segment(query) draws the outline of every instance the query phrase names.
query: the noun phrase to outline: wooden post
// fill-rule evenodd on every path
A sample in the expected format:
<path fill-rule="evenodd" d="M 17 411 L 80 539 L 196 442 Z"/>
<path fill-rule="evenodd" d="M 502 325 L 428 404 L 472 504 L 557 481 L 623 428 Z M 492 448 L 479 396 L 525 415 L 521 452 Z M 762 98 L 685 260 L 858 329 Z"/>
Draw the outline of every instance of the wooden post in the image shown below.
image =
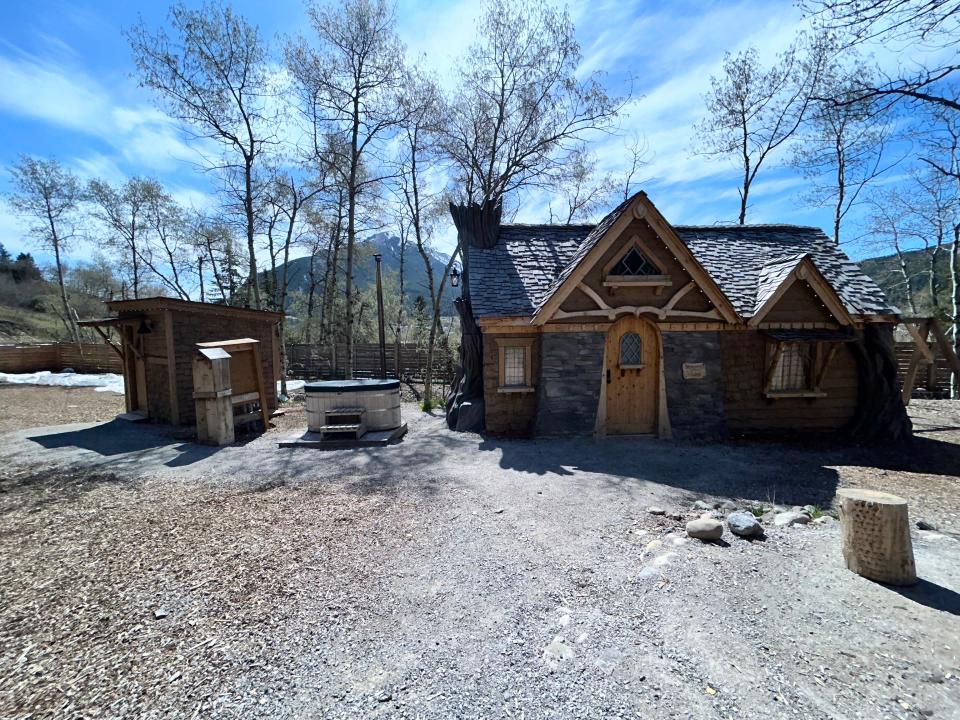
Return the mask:
<path fill-rule="evenodd" d="M 231 356 L 221 348 L 201 348 L 193 360 L 193 375 L 194 397 L 196 405 L 197 438 L 200 443 L 222 446 L 231 444 L 235 441 L 230 364 Z"/>
<path fill-rule="evenodd" d="M 165 337 L 165 348 L 167 363 L 169 395 L 170 423 L 175 426 L 180 425 L 177 390 L 176 369 L 176 355 L 173 325 L 173 314 L 168 308 L 164 313 L 163 317 Z"/>
<path fill-rule="evenodd" d="M 910 532 L 907 501 L 891 494 L 872 490 L 851 488 L 838 490 L 843 555 L 847 568 L 862 576 L 875 581 L 898 586 L 915 584 L 917 578 Z"/>
<path fill-rule="evenodd" d="M 376 265 L 376 279 L 378 322 L 378 332 L 380 360 L 380 377 L 384 379 L 387 377 L 386 355 L 385 342 L 385 324 L 383 298 L 381 276 L 381 262 L 382 258 L 380 254 L 375 254 L 374 257 Z"/>

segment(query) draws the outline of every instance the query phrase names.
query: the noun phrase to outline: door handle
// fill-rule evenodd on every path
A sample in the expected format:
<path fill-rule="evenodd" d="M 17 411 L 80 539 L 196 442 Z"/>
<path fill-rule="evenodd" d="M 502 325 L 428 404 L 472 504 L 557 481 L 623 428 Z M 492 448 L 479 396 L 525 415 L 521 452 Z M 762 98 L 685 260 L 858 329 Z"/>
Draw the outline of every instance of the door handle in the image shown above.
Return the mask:
<path fill-rule="evenodd" d="M 606 383 L 609 384 L 611 383 L 611 370 L 607 368 L 606 373 Z"/>

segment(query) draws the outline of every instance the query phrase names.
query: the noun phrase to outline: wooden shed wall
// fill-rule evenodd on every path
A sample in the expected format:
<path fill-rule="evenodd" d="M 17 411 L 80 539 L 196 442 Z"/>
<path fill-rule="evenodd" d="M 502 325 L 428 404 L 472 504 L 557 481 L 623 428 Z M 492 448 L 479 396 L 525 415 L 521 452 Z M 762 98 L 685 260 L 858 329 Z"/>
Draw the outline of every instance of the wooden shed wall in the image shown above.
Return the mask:
<path fill-rule="evenodd" d="M 275 356 L 274 345 L 276 341 L 276 323 L 249 318 L 233 317 L 178 311 L 172 313 L 176 359 L 176 382 L 180 424 L 191 425 L 196 421 L 193 387 L 192 365 L 197 343 L 244 338 L 248 337 L 260 341 L 260 353 L 263 366 L 263 377 L 269 410 L 277 408 Z"/>
<path fill-rule="evenodd" d="M 778 432 L 793 430 L 822 431 L 841 429 L 851 419 L 856 409 L 858 385 L 856 359 L 846 344 L 841 345 L 830 364 L 821 389 L 828 394 L 823 398 L 786 398 L 773 400 L 766 398 L 763 391 L 765 371 L 767 362 L 766 337 L 757 330 L 719 332 L 724 388 L 724 410 L 729 430 L 733 433 L 751 433 Z"/>
<path fill-rule="evenodd" d="M 523 437 L 531 435 L 537 409 L 537 392 L 517 393 L 498 393 L 499 377 L 499 347 L 496 339 L 516 339 L 523 336 L 513 335 L 494 335 L 483 333 L 483 378 L 486 425 L 486 431 L 492 435 Z M 535 387 L 540 375 L 540 336 L 534 336 L 534 341 L 531 346 L 531 373 L 532 381 Z"/>

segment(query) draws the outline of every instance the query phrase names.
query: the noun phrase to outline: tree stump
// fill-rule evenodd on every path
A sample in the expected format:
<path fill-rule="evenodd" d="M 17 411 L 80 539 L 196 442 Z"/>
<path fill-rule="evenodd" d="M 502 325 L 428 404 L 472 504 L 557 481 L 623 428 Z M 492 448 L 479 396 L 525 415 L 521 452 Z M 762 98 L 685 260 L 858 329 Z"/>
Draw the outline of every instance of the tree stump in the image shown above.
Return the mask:
<path fill-rule="evenodd" d="M 865 489 L 843 489 L 838 491 L 842 539 L 842 551 L 847 568 L 862 576 L 875 581 L 893 585 L 911 585 L 917 582 L 917 578 L 910 533 L 907 501 L 891 494 Z"/>

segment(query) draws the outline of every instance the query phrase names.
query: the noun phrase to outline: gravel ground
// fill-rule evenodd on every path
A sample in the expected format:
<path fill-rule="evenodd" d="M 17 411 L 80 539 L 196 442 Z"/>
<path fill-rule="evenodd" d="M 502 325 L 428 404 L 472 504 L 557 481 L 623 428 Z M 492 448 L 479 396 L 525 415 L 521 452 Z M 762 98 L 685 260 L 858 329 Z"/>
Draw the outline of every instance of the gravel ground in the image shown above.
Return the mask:
<path fill-rule="evenodd" d="M 447 432 L 441 419 L 404 406 L 410 434 L 394 447 L 346 451 L 279 450 L 276 438 L 303 425 L 302 408 L 294 406 L 267 435 L 220 450 L 178 441 L 159 427 L 118 423 L 23 430 L 0 436 L 0 718 L 72 717 L 723 718 L 960 718 L 960 479 L 960 403 L 928 401 L 911 406 L 919 437 L 911 450 L 769 445 L 684 446 L 654 441 L 497 441 Z M 710 544 L 685 539 L 681 522 L 647 513 L 650 504 L 686 514 L 696 498 L 732 498 L 741 504 L 829 504 L 838 486 L 865 485 L 908 495 L 913 516 L 940 525 L 941 532 L 914 532 L 920 585 L 903 591 L 872 583 L 842 569 L 837 526 L 769 529 L 763 542 L 733 538 Z"/>
<path fill-rule="evenodd" d="M 24 428 L 48 425 L 54 422 L 67 423 L 107 421 L 124 411 L 124 396 L 103 392 L 96 392 L 89 388 L 71 388 L 0 384 L 0 434 Z"/>

